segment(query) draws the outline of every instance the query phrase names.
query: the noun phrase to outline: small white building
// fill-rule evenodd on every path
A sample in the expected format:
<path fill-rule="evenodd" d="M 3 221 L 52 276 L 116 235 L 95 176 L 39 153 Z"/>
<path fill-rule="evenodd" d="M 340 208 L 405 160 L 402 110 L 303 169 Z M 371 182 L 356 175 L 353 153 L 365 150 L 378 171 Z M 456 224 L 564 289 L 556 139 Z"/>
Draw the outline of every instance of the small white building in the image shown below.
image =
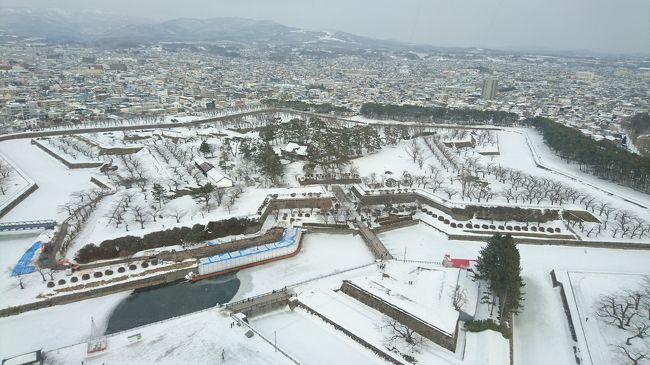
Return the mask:
<path fill-rule="evenodd" d="M 308 156 L 307 150 L 309 146 L 304 146 L 293 142 L 289 142 L 283 149 L 282 147 L 281 153 L 283 157 L 296 158 L 303 159 Z"/>
<path fill-rule="evenodd" d="M 201 171 L 211 182 L 215 187 L 220 188 L 227 188 L 233 186 L 233 180 L 214 167 L 213 165 L 206 161 L 200 156 L 196 156 L 194 159 L 194 163 Z"/>

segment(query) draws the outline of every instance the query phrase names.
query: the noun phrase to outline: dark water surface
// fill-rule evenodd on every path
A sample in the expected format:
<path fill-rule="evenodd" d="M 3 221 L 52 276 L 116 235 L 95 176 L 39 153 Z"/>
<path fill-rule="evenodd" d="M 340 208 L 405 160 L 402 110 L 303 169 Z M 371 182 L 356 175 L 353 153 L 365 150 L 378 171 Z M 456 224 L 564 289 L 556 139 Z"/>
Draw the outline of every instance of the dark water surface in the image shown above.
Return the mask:
<path fill-rule="evenodd" d="M 240 282 L 235 273 L 214 277 L 196 282 L 190 282 L 182 281 L 149 288 L 137 289 L 116 307 L 110 317 L 106 331 L 109 334 L 200 310 L 214 306 L 220 303 L 225 303 L 231 300 L 239 289 Z"/>

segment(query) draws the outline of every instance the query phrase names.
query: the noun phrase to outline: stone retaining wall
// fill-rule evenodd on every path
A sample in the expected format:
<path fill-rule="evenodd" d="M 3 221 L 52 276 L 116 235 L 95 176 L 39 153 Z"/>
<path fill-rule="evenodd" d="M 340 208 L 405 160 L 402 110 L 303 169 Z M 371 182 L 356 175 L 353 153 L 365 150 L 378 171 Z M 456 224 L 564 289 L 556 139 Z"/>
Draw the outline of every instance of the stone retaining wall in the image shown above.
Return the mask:
<path fill-rule="evenodd" d="M 367 291 L 344 279 L 341 287 L 341 291 L 362 303 L 392 318 L 408 327 L 424 337 L 455 353 L 458 331 L 458 320 L 456 323 L 456 327 L 453 335 L 445 333 L 445 332 L 401 309 L 389 303 Z"/>
<path fill-rule="evenodd" d="M 36 183 L 32 183 L 27 189 L 15 198 L 10 203 L 6 205 L 1 209 L 0 210 L 0 217 L 3 217 L 5 215 L 12 209 L 25 199 L 35 191 L 38 189 L 38 185 Z"/>
<path fill-rule="evenodd" d="M 371 229 L 374 233 L 378 234 L 386 232 L 397 229 L 402 228 L 413 226 L 418 224 L 421 222 L 418 220 L 414 219 L 412 220 L 399 222 L 380 226 L 380 227 L 373 228 Z"/>

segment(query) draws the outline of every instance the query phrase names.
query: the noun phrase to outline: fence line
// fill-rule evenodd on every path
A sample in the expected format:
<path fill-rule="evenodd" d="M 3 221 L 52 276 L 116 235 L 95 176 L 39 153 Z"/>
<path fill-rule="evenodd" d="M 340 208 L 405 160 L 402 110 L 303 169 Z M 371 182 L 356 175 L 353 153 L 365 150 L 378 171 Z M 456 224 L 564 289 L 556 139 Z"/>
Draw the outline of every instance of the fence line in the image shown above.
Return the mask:
<path fill-rule="evenodd" d="M 244 325 L 245 326 L 260 337 L 261 338 L 272 346 L 279 352 L 296 364 L 301 365 L 301 363 L 281 348 L 275 343 L 271 341 L 254 328 L 244 321 L 242 320 L 238 317 L 234 315 L 230 317 L 232 318 L 237 322 Z"/>

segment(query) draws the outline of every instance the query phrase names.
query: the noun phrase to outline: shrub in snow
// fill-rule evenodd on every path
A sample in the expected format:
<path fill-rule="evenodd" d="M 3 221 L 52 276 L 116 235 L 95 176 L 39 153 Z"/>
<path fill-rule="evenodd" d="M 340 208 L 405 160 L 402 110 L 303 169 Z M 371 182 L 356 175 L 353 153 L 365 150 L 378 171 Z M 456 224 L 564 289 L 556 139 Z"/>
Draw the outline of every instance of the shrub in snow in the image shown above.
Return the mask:
<path fill-rule="evenodd" d="M 493 330 L 501 333 L 505 339 L 509 339 L 512 335 L 512 330 L 503 322 L 500 324 L 491 319 L 486 319 L 484 320 L 472 320 L 465 323 L 465 327 L 468 331 L 473 332 L 480 332 L 486 330 Z"/>

